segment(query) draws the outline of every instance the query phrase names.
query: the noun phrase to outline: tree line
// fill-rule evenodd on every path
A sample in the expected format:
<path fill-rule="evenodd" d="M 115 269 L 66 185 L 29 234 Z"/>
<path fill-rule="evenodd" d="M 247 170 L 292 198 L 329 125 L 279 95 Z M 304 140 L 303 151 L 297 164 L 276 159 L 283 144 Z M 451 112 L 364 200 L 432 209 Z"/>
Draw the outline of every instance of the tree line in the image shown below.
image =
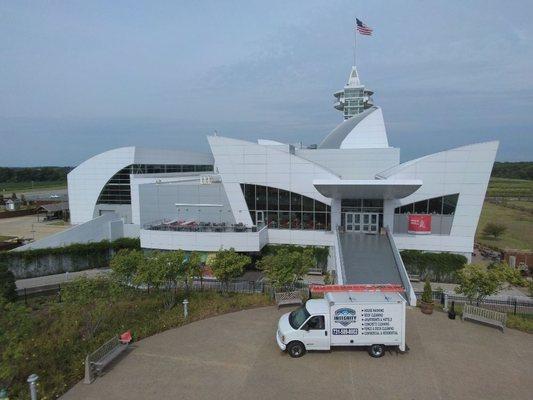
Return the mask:
<path fill-rule="evenodd" d="M 533 162 L 495 162 L 493 168 L 491 176 L 494 177 L 504 178 L 519 179 L 533 180 Z"/>
<path fill-rule="evenodd" d="M 55 181 L 66 181 L 67 174 L 74 168 L 70 167 L 65 167 L 48 166 L 44 167 L 0 167 L 0 182 L 16 183 L 23 182 L 28 182 L 32 181 L 36 182 Z"/>

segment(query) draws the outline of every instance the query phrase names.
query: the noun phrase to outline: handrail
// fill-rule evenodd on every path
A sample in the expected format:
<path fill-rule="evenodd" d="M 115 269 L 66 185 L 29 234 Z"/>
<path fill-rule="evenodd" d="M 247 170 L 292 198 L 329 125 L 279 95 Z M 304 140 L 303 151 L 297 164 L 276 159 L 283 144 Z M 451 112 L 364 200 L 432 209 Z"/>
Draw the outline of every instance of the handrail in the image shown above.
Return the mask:
<path fill-rule="evenodd" d="M 385 229 L 386 235 L 389 241 L 398 270 L 403 284 L 409 305 L 416 306 L 417 300 L 416 295 L 410 281 L 409 277 L 402 259 L 400 255 L 388 226 L 386 226 Z"/>
<path fill-rule="evenodd" d="M 339 227 L 338 225 L 335 229 L 336 238 L 335 249 L 335 253 L 337 261 L 337 278 L 338 282 L 337 283 L 341 285 L 346 281 L 344 263 L 342 255 L 342 252 L 340 248 L 341 244 L 340 243 L 340 234 Z"/>

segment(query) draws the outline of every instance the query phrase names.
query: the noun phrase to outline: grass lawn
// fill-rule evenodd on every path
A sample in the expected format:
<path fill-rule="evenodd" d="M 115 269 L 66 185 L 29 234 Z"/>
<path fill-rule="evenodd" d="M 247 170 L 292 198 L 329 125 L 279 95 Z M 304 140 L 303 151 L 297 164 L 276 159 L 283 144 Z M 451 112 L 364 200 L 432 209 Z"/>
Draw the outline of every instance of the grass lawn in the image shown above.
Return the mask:
<path fill-rule="evenodd" d="M 510 179 L 506 178 L 491 178 L 489 183 L 487 192 L 487 196 L 492 197 L 533 197 L 533 181 L 531 180 Z"/>
<path fill-rule="evenodd" d="M 170 292 L 148 292 L 113 285 L 106 279 L 92 280 L 82 279 L 71 283 L 62 290 L 62 302 L 58 303 L 56 297 L 32 299 L 28 308 L 21 302 L 0 304 L 0 383 L 0 388 L 8 386 L 10 398 L 27 398 L 28 389 L 26 379 L 32 372 L 40 375 L 39 398 L 57 398 L 84 377 L 84 357 L 110 338 L 130 329 L 135 341 L 196 320 L 244 309 L 272 305 L 268 295 L 256 294 L 225 294 L 207 291 L 190 293 L 187 297 L 189 301 L 189 320 L 184 320 L 182 304 L 185 295 L 179 291 L 175 307 L 165 307 L 164 300 L 168 298 Z"/>
<path fill-rule="evenodd" d="M 475 241 L 485 245 L 494 246 L 503 249 L 507 248 L 516 249 L 533 249 L 533 214 L 523 211 L 513 209 L 487 202 L 485 202 L 482 211 L 477 231 Z M 498 239 L 483 236 L 482 231 L 484 227 L 488 222 L 492 222 L 505 225 L 507 228 L 506 232 Z"/>
<path fill-rule="evenodd" d="M 23 182 L 0 182 L 0 193 L 4 194 L 4 196 L 9 195 L 13 192 L 19 193 L 20 192 L 27 192 L 32 190 L 51 189 L 63 189 L 67 187 L 67 181 L 44 181 L 42 182 Z"/>
<path fill-rule="evenodd" d="M 509 206 L 514 206 L 519 207 L 524 209 L 533 211 L 533 202 L 522 201 L 518 201 L 510 200 L 512 201 L 507 201 L 507 204 L 511 205 Z"/>
<path fill-rule="evenodd" d="M 14 238 L 14 236 L 8 236 L 0 235 L 0 242 Z"/>

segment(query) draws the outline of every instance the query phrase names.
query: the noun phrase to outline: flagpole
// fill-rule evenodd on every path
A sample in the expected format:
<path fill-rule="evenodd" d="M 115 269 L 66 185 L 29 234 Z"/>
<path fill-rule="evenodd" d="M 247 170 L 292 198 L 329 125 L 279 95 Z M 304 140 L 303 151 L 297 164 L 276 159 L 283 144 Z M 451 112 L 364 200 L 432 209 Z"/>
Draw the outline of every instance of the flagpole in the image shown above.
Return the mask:
<path fill-rule="evenodd" d="M 356 64 L 356 46 L 357 30 L 357 26 L 355 26 L 354 29 L 354 42 L 353 55 L 354 61 L 353 65 L 355 68 Z"/>

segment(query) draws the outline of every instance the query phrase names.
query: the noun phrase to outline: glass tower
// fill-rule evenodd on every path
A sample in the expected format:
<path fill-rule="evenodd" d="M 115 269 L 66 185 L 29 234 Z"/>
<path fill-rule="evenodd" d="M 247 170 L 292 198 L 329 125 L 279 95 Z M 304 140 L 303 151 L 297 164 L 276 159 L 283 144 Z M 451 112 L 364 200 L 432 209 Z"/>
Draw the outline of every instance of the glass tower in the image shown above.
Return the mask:
<path fill-rule="evenodd" d="M 348 119 L 355 115 L 362 113 L 366 109 L 372 106 L 372 97 L 373 92 L 367 89 L 361 83 L 358 75 L 357 68 L 353 66 L 347 83 L 342 90 L 334 93 L 335 101 L 334 108 L 343 112 L 344 119 Z"/>

